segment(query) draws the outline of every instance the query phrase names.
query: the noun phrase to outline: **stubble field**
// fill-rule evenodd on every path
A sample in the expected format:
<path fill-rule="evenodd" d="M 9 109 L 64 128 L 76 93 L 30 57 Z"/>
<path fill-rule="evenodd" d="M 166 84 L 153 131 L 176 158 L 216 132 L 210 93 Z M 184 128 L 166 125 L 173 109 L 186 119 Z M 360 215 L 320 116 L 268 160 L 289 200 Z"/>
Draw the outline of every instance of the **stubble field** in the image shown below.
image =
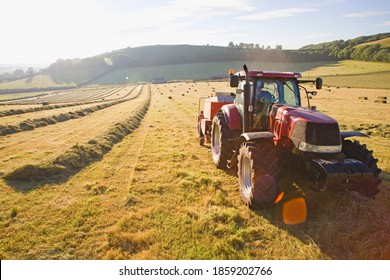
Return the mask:
<path fill-rule="evenodd" d="M 231 91 L 226 82 L 179 82 L 169 84 L 134 86 L 134 90 L 125 101 L 76 118 L 0 137 L 0 259 L 390 259 L 390 189 L 389 176 L 390 170 L 389 103 L 374 103 L 378 97 L 390 97 L 390 90 L 376 90 L 337 88 L 324 88 L 311 101 L 318 109 L 337 119 L 344 130 L 357 129 L 370 134 L 371 138 L 358 139 L 367 144 L 379 160 L 378 165 L 383 171 L 384 181 L 375 200 L 370 200 L 353 193 L 337 196 L 330 193 L 316 193 L 306 190 L 309 215 L 306 223 L 294 226 L 284 225 L 276 209 L 257 211 L 250 210 L 242 203 L 235 175 L 216 169 L 212 163 L 209 147 L 199 147 L 196 129 L 196 119 L 199 97 L 208 95 L 213 91 Z M 36 119 L 41 112 L 28 114 L 28 119 Z M 25 120 L 20 113 L 18 122 Z"/>

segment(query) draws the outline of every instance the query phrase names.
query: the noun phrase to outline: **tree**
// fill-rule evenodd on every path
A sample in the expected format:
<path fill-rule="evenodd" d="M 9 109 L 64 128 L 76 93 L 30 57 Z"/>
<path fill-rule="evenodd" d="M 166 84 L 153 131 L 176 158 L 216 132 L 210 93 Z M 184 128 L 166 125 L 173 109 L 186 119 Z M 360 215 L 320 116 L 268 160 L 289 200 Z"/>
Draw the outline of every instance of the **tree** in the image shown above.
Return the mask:
<path fill-rule="evenodd" d="M 390 48 L 386 48 L 379 50 L 373 57 L 372 59 L 375 61 L 382 62 L 390 62 Z"/>
<path fill-rule="evenodd" d="M 234 43 L 231 41 L 230 43 L 229 41 L 228 47 L 235 47 Z"/>
<path fill-rule="evenodd" d="M 31 67 L 30 67 L 26 70 L 25 74 L 28 76 L 31 76 L 35 74 L 35 72 L 33 68 Z"/>
<path fill-rule="evenodd" d="M 276 45 L 275 49 L 278 50 L 282 50 L 282 45 Z"/>
<path fill-rule="evenodd" d="M 22 69 L 16 69 L 13 74 L 15 75 L 13 76 L 19 76 L 20 77 L 24 75 L 24 70 Z"/>

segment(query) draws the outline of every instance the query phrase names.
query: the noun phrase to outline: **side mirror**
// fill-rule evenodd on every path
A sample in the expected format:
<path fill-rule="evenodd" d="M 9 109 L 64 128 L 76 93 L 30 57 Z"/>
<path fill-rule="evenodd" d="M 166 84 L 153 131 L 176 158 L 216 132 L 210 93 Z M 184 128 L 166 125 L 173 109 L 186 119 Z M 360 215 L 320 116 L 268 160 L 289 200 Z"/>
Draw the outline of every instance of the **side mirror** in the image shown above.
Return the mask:
<path fill-rule="evenodd" d="M 236 75 L 231 75 L 230 78 L 230 87 L 238 87 L 239 81 L 239 77 Z"/>
<path fill-rule="evenodd" d="M 322 85 L 323 83 L 322 78 L 316 78 L 315 82 L 316 86 L 316 89 L 322 89 Z"/>

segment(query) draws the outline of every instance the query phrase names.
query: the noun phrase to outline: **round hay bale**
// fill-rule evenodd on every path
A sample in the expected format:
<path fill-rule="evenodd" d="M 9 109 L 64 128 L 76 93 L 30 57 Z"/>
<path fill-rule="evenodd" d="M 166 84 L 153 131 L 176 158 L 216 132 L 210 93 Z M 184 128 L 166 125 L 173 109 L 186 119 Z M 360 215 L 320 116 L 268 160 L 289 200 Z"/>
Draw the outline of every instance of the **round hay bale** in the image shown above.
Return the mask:
<path fill-rule="evenodd" d="M 385 103 L 383 104 L 387 103 L 387 100 L 381 100 L 383 99 L 379 100 L 375 100 L 374 103 Z"/>
<path fill-rule="evenodd" d="M 363 97 L 359 97 L 359 99 L 368 100 L 368 97 L 362 96 Z"/>
<path fill-rule="evenodd" d="M 387 100 L 387 97 L 385 96 L 380 96 L 376 98 L 380 99 Z"/>

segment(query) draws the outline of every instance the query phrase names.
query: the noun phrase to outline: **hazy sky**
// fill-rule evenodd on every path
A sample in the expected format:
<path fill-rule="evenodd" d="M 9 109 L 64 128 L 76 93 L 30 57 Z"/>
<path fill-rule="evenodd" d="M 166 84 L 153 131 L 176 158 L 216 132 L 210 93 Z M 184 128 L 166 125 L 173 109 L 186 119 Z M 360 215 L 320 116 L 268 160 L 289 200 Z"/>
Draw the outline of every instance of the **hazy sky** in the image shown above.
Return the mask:
<path fill-rule="evenodd" d="M 390 0 L 323 0 L 319 1 L 287 0 L 198 0 L 194 1 L 164 0 L 139 0 L 135 1 L 119 0 L 0 0 L 0 64 L 11 63 L 53 63 L 59 58 L 83 58 L 122 48 L 161 44 L 182 44 L 227 46 L 230 40 L 237 44 L 242 42 L 274 47 L 281 44 L 284 49 L 296 49 L 308 44 L 324 42 L 341 39 L 351 39 L 359 36 L 390 32 Z"/>

